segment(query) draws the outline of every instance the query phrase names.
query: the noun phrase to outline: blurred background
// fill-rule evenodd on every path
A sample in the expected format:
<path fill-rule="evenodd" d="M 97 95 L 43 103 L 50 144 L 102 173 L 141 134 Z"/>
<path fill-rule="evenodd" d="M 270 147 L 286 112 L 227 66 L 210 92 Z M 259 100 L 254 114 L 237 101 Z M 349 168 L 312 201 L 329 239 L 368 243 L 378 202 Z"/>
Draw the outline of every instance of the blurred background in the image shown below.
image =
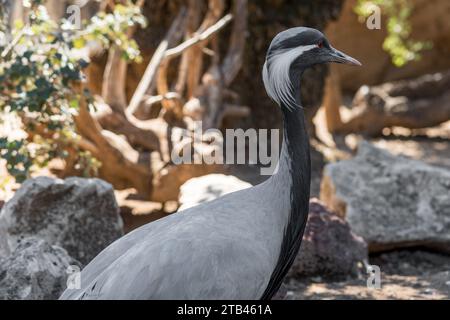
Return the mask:
<path fill-rule="evenodd" d="M 315 1 L 271 0 L 98 0 L 0 0 L 0 275 L 0 299 L 54 299 L 66 287 L 67 266 L 82 267 L 111 242 L 135 228 L 185 208 L 264 181 L 259 164 L 175 164 L 170 155 L 189 151 L 200 157 L 218 152 L 217 145 L 226 129 L 281 129 L 281 113 L 267 95 L 260 75 L 269 43 L 278 32 L 296 26 L 309 26 L 323 31 L 332 45 L 362 62 L 362 68 L 324 64 L 307 71 L 302 78 L 302 96 L 311 140 L 312 174 L 310 215 L 301 250 L 277 298 L 284 299 L 450 299 L 450 2 L 446 0 L 326 0 Z M 192 135 L 197 121 L 202 121 L 202 129 L 220 129 L 196 139 Z M 38 266 L 31 269 L 30 258 Z"/>

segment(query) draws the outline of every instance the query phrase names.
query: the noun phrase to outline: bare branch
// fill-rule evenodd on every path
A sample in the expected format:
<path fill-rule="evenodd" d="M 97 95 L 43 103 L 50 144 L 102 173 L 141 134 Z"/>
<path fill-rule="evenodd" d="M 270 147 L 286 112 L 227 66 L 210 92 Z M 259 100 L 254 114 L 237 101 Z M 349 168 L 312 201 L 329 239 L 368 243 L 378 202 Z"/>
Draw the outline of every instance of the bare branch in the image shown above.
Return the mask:
<path fill-rule="evenodd" d="M 145 97 L 145 98 L 144 102 L 146 106 L 150 106 L 156 103 L 159 103 L 164 100 L 179 100 L 181 99 L 181 95 L 177 92 L 169 92 L 163 95 L 151 96 Z"/>
<path fill-rule="evenodd" d="M 192 50 L 188 50 L 183 53 L 180 64 L 179 64 L 177 81 L 175 87 L 175 91 L 182 95 L 185 89 L 191 61 L 192 61 L 193 52 Z M 200 18 L 200 14 L 201 10 L 202 2 L 195 0 L 189 0 L 188 20 L 187 29 L 185 35 L 185 40 L 189 39 L 192 35 L 198 26 Z"/>
<path fill-rule="evenodd" d="M 164 58 L 172 58 L 178 56 L 191 47 L 199 43 L 208 39 L 213 35 L 219 31 L 229 23 L 233 18 L 233 14 L 227 14 L 215 24 L 200 34 L 198 34 L 186 41 L 176 47 L 167 50 L 164 55 Z"/>
<path fill-rule="evenodd" d="M 102 97 L 107 104 L 111 106 L 112 109 L 122 114 L 127 106 L 126 87 L 126 79 L 128 66 L 128 62 L 122 57 L 122 51 L 115 47 L 112 47 L 109 51 L 108 58 L 103 77 L 102 88 Z M 136 32 L 137 26 L 135 25 L 130 28 L 128 28 L 127 33 L 128 38 L 132 38 L 133 34 Z M 145 1 L 141 0 L 135 4 L 141 9 Z"/>
<path fill-rule="evenodd" d="M 233 80 L 234 80 L 242 66 L 245 46 L 245 42 L 247 29 L 247 0 L 236 0 L 234 7 L 234 14 L 235 18 L 231 35 L 230 45 L 222 66 L 222 71 L 224 76 L 224 80 L 225 86 L 229 86 Z"/>
<path fill-rule="evenodd" d="M 78 131 L 85 139 L 89 140 L 93 144 L 83 144 L 95 153 L 92 154 L 103 163 L 100 170 L 103 177 L 107 180 L 113 183 L 116 187 L 125 188 L 133 186 L 142 194 L 150 197 L 151 189 L 152 174 L 146 167 L 128 160 L 121 151 L 111 145 L 102 133 L 102 128 L 96 119 L 90 114 L 85 100 L 81 98 L 79 112 L 74 120 Z M 78 92 L 83 92 L 83 88 L 81 83 L 74 83 L 73 87 Z M 91 145 L 95 145 L 95 148 Z"/>
<path fill-rule="evenodd" d="M 201 77 L 203 70 L 203 50 L 207 45 L 209 40 L 206 40 L 199 43 L 188 50 L 185 51 L 189 59 L 187 74 L 187 98 L 189 99 L 193 97 L 199 85 Z M 224 0 L 209 0 L 208 10 L 202 23 L 196 34 L 200 34 L 213 25 L 220 19 L 223 13 L 224 7 Z M 219 49 L 215 53 L 218 58 L 219 53 Z"/>
<path fill-rule="evenodd" d="M 29 26 L 27 25 L 22 28 L 10 43 L 2 52 L 0 56 L 3 60 L 6 57 L 17 44 L 21 39 L 24 35 L 27 30 L 28 30 Z"/>
<path fill-rule="evenodd" d="M 108 59 L 103 76 L 102 89 L 102 93 L 101 95 L 104 101 L 114 110 L 122 114 L 127 104 L 126 93 L 126 85 L 127 63 L 128 62 L 121 57 L 121 51 L 116 48 L 109 49 Z"/>
<path fill-rule="evenodd" d="M 156 78 L 156 75 L 161 65 L 165 59 L 171 59 L 180 55 L 186 50 L 208 39 L 228 24 L 234 17 L 230 14 L 226 15 L 216 23 L 201 33 L 196 35 L 179 45 L 171 49 L 166 49 L 170 46 L 170 42 L 174 42 L 186 21 L 187 12 L 186 8 L 182 8 L 179 14 L 172 25 L 164 40 L 160 44 L 154 54 L 136 90 L 126 111 L 126 116 L 131 122 L 138 121 L 133 115 L 142 102 L 143 98 L 148 92 Z M 159 92 L 164 94 L 167 92 Z"/>
<path fill-rule="evenodd" d="M 158 47 L 153 55 L 151 60 L 147 67 L 143 76 L 136 90 L 126 111 L 127 118 L 131 118 L 141 103 L 144 97 L 148 92 L 152 85 L 156 77 L 157 72 L 162 61 L 165 57 L 166 50 L 174 40 L 178 38 L 182 29 L 184 24 L 186 23 L 187 9 L 183 7 L 174 21 L 165 37 Z"/>

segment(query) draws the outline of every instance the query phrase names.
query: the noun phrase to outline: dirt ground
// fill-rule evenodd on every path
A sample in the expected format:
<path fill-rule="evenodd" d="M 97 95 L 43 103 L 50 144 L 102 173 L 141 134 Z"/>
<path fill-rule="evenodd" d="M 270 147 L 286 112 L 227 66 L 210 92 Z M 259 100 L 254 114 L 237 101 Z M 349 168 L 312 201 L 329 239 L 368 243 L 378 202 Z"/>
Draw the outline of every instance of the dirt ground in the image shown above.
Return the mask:
<path fill-rule="evenodd" d="M 450 256 L 419 250 L 401 250 L 370 257 L 370 264 L 379 266 L 381 271 L 381 288 L 368 288 L 367 283 L 368 275 L 361 275 L 355 279 L 335 280 L 325 280 L 320 277 L 300 280 L 292 279 L 286 279 L 283 289 L 284 299 L 304 299 L 308 300 L 319 299 L 336 299 L 343 300 L 366 299 L 380 299 L 384 300 L 399 299 L 403 300 L 416 299 L 450 299 Z"/>

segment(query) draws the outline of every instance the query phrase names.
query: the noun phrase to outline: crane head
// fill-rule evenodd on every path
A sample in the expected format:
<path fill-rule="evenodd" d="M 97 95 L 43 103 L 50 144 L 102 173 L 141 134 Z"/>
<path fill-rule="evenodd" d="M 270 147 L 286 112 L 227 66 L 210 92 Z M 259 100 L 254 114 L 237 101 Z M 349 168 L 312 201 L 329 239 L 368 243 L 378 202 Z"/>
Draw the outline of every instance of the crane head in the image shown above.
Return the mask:
<path fill-rule="evenodd" d="M 264 84 L 269 95 L 279 104 L 290 106 L 296 105 L 295 99 L 292 90 L 304 70 L 314 65 L 331 62 L 360 66 L 362 65 L 359 61 L 340 51 L 332 47 L 324 35 L 319 31 L 315 29 L 304 27 L 296 27 L 281 32 L 275 36 L 271 43 L 266 56 L 266 60 L 263 69 L 263 76 Z"/>
<path fill-rule="evenodd" d="M 297 27 L 283 31 L 276 35 L 272 41 L 268 51 L 266 60 L 270 60 L 274 58 L 291 60 L 292 66 L 307 68 L 313 65 L 330 62 L 340 63 L 352 65 L 361 66 L 359 61 L 340 51 L 332 47 L 326 37 L 319 31 L 313 28 L 301 27 Z"/>

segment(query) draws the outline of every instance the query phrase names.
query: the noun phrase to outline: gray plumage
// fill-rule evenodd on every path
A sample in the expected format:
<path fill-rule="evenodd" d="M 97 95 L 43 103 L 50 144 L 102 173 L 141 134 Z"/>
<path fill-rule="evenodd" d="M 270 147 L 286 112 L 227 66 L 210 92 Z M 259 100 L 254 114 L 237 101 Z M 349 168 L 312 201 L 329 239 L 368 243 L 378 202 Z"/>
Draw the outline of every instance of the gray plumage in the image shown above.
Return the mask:
<path fill-rule="evenodd" d="M 255 299 L 261 297 L 277 261 L 283 234 L 273 232 L 281 229 L 286 222 L 284 216 L 273 213 L 288 209 L 283 207 L 283 199 L 289 202 L 286 181 L 274 184 L 274 181 L 227 195 L 221 198 L 167 217 L 144 226 L 128 234 L 112 244 L 95 258 L 81 273 L 82 290 L 68 290 L 62 295 L 62 299 L 216 299 L 224 298 L 237 299 Z M 260 193 L 271 192 L 279 201 L 267 198 L 261 199 Z"/>
<path fill-rule="evenodd" d="M 303 70 L 311 65 L 329 61 L 355 63 L 354 59 L 344 55 L 337 59 L 337 53 L 342 54 L 329 46 L 324 37 L 319 31 L 307 28 L 293 28 L 279 34 L 273 41 L 269 49 L 263 73 L 264 83 L 269 94 L 281 107 L 284 117 L 285 126 L 282 150 L 277 172 L 262 184 L 226 195 L 213 201 L 196 206 L 143 226 L 124 236 L 110 245 L 88 264 L 81 273 L 81 290 L 66 289 L 60 299 L 269 299 L 277 290 L 299 248 L 308 212 L 310 173 L 308 137 L 306 133 L 299 95 L 299 77 Z"/>

